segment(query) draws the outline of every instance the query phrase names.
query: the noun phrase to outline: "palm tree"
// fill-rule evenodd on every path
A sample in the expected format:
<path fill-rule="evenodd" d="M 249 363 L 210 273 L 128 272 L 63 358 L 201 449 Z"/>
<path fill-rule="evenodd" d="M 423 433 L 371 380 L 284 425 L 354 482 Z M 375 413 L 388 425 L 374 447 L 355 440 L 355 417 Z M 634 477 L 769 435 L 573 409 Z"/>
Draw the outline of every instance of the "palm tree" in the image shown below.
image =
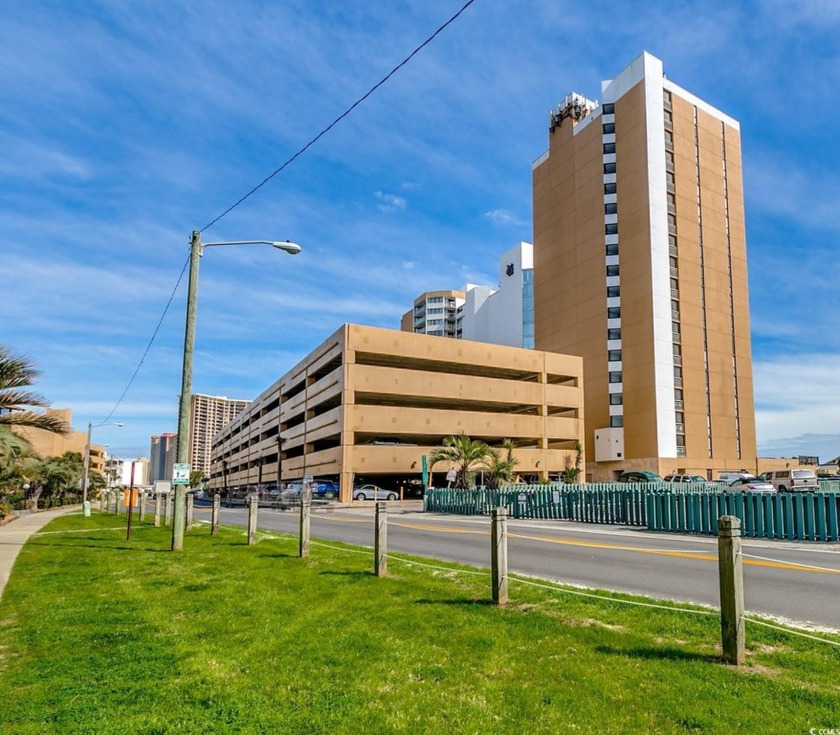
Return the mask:
<path fill-rule="evenodd" d="M 474 469 L 488 457 L 489 448 L 485 443 L 479 440 L 473 440 L 463 432 L 456 436 L 452 435 L 447 437 L 443 441 L 443 446 L 435 449 L 430 454 L 430 463 L 431 467 L 440 462 L 449 462 L 455 465 L 456 473 L 455 487 L 465 489 L 470 486 L 474 475 Z"/>
<path fill-rule="evenodd" d="M 514 478 L 514 468 L 518 461 L 512 455 L 512 447 L 504 443 L 503 448 L 507 450 L 507 455 L 503 458 L 500 450 L 496 449 L 488 449 L 488 454 L 481 467 L 484 473 L 485 483 L 488 489 L 492 490 L 497 489 L 502 485 L 511 483 Z M 511 440 L 505 440 L 506 443 Z"/>
<path fill-rule="evenodd" d="M 65 422 L 53 416 L 39 414 L 32 411 L 27 407 L 45 407 L 49 405 L 44 397 L 26 389 L 33 384 L 39 373 L 30 359 L 24 356 L 13 354 L 8 347 L 0 344 L 0 426 L 21 426 L 37 428 L 60 434 L 68 434 L 69 428 Z"/>

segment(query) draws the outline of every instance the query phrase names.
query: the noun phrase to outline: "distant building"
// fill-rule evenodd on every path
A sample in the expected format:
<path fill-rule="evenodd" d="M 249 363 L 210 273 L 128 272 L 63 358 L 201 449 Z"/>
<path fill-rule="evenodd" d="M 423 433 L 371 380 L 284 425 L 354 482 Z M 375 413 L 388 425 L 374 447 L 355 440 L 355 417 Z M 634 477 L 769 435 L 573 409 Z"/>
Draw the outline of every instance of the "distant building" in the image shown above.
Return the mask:
<path fill-rule="evenodd" d="M 172 480 L 173 468 L 177 455 L 177 432 L 151 436 L 148 476 L 149 485 L 159 480 Z"/>
<path fill-rule="evenodd" d="M 431 291 L 423 293 L 414 300 L 413 309 L 402 316 L 401 325 L 402 331 L 446 337 L 455 338 L 459 336 L 456 331 L 458 310 L 465 303 L 465 294 L 461 291 L 447 290 L 449 291 Z"/>
<path fill-rule="evenodd" d="M 149 485 L 149 459 L 144 457 L 137 458 L 126 458 L 122 459 L 108 458 L 109 467 L 113 467 L 113 478 L 109 484 L 113 486 L 130 486 L 132 479 L 131 475 L 133 462 L 134 466 L 134 476 L 133 481 L 135 486 L 142 486 Z"/>
<path fill-rule="evenodd" d="M 13 431 L 29 441 L 34 451 L 43 458 L 62 456 L 66 452 L 76 452 L 84 456 L 87 439 L 87 431 L 72 430 L 65 436 L 44 430 L 31 427 L 12 427 Z M 105 466 L 105 447 L 98 444 L 91 444 L 90 457 L 90 471 L 102 474 Z M 72 415 L 72 410 L 68 408 L 62 409 L 46 409 L 45 414 L 56 417 L 71 427 Z"/>
<path fill-rule="evenodd" d="M 193 394 L 191 398 L 190 451 L 190 462 L 192 470 L 200 470 L 204 476 L 209 476 L 211 459 L 212 441 L 214 436 L 249 405 L 251 401 L 231 399 L 223 396 L 212 396 L 201 394 Z"/>
<path fill-rule="evenodd" d="M 533 253 L 533 246 L 526 242 L 521 242 L 499 257 L 499 286 L 467 284 L 459 291 L 429 291 L 415 299 L 413 310 L 404 315 L 401 322 L 401 331 L 449 337 L 509 346 L 534 348 Z"/>

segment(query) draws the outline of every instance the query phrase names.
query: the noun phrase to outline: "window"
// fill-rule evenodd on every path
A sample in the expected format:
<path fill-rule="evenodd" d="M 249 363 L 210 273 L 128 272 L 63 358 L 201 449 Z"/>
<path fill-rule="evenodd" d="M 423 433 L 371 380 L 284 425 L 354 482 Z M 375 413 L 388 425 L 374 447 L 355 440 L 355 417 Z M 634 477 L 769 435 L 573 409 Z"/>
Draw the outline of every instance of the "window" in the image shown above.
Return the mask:
<path fill-rule="evenodd" d="M 618 234 L 618 226 L 615 222 L 611 224 L 605 224 L 605 234 L 610 235 L 614 235 Z"/>
<path fill-rule="evenodd" d="M 668 222 L 669 226 L 674 227 L 676 227 L 676 215 L 674 214 L 670 214 L 669 212 L 668 217 Z"/>
<path fill-rule="evenodd" d="M 614 428 L 619 428 L 623 427 L 623 416 L 610 416 L 610 426 Z"/>
<path fill-rule="evenodd" d="M 609 393 L 609 405 L 623 405 L 623 393 Z"/>
<path fill-rule="evenodd" d="M 609 115 L 614 114 L 614 103 L 604 103 L 602 107 L 603 113 L 605 115 Z"/>
<path fill-rule="evenodd" d="M 619 265 L 606 265 L 606 273 L 607 277 L 619 276 Z"/>
<path fill-rule="evenodd" d="M 616 151 L 615 143 L 603 143 L 603 153 L 608 155 L 609 154 L 614 154 Z"/>
<path fill-rule="evenodd" d="M 669 206 L 671 206 L 675 207 L 676 205 L 676 201 L 675 194 L 671 193 L 667 193 L 667 202 Z"/>
<path fill-rule="evenodd" d="M 673 371 L 674 369 L 674 377 L 680 379 L 682 379 L 682 368 L 678 366 L 674 366 Z"/>
<path fill-rule="evenodd" d="M 431 297 L 427 299 L 427 303 L 430 304 L 442 304 L 443 302 L 443 297 Z"/>
<path fill-rule="evenodd" d="M 606 256 L 617 256 L 619 251 L 618 250 L 618 243 L 606 243 Z"/>
<path fill-rule="evenodd" d="M 607 340 L 617 340 L 621 339 L 621 328 L 608 328 Z"/>
<path fill-rule="evenodd" d="M 666 183 L 670 189 L 675 186 L 675 174 L 670 171 L 666 171 Z"/>
<path fill-rule="evenodd" d="M 609 307 L 607 311 L 608 311 L 608 319 L 615 319 L 620 318 L 620 307 Z"/>
<path fill-rule="evenodd" d="M 610 371 L 608 375 L 609 375 L 609 383 L 613 384 L 617 384 L 622 382 L 622 371 Z"/>
<path fill-rule="evenodd" d="M 604 194 L 607 195 L 612 194 L 616 194 L 617 188 L 615 183 L 606 183 L 604 186 Z"/>
<path fill-rule="evenodd" d="M 615 123 L 604 123 L 602 127 L 603 127 L 603 134 L 615 134 Z"/>
<path fill-rule="evenodd" d="M 684 400 L 683 399 L 683 390 L 678 388 L 676 388 L 674 392 L 675 398 L 675 400 L 680 401 Z"/>
<path fill-rule="evenodd" d="M 676 235 L 670 234 L 669 235 L 669 247 L 676 248 L 677 246 L 677 240 Z"/>
<path fill-rule="evenodd" d="M 607 297 L 610 298 L 620 297 L 620 286 L 607 286 Z"/>
<path fill-rule="evenodd" d="M 668 151 L 667 149 L 665 153 L 666 157 L 666 165 L 670 164 L 672 168 L 674 164 L 674 155 L 673 151 Z"/>
<path fill-rule="evenodd" d="M 440 308 L 432 308 L 428 309 L 427 314 L 429 315 L 433 315 L 437 314 L 439 315 L 443 314 L 443 309 L 442 307 Z"/>
<path fill-rule="evenodd" d="M 673 145 L 673 135 L 671 131 L 666 129 L 665 132 L 665 141 L 666 145 Z"/>
<path fill-rule="evenodd" d="M 673 352 L 673 356 L 677 357 L 681 356 L 681 345 L 679 344 L 672 344 Z"/>
<path fill-rule="evenodd" d="M 617 203 L 605 203 L 604 208 L 605 214 L 617 214 Z"/>
<path fill-rule="evenodd" d="M 608 350 L 608 362 L 620 362 L 622 358 L 622 352 L 619 348 L 619 350 Z"/>
<path fill-rule="evenodd" d="M 669 256 L 669 260 L 670 266 L 671 268 L 676 269 L 678 268 L 678 261 L 677 257 L 671 256 Z"/>
<path fill-rule="evenodd" d="M 679 282 L 677 278 L 671 278 L 670 281 L 670 286 L 672 291 L 678 291 L 679 287 Z"/>
<path fill-rule="evenodd" d="M 613 161 L 612 163 L 604 163 L 603 170 L 604 174 L 616 174 L 616 165 Z"/>

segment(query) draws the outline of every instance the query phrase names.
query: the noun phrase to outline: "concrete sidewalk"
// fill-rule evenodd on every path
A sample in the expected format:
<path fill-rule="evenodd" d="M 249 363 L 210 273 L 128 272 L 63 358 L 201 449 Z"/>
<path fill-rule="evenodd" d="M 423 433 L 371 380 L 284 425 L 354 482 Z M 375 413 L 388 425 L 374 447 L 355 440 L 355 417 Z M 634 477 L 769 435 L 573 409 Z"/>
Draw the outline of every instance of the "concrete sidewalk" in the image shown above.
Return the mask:
<path fill-rule="evenodd" d="M 57 508 L 21 516 L 17 519 L 0 526 L 0 597 L 2 595 L 19 552 L 31 535 L 35 533 L 56 517 L 79 510 L 81 506 L 76 505 Z"/>

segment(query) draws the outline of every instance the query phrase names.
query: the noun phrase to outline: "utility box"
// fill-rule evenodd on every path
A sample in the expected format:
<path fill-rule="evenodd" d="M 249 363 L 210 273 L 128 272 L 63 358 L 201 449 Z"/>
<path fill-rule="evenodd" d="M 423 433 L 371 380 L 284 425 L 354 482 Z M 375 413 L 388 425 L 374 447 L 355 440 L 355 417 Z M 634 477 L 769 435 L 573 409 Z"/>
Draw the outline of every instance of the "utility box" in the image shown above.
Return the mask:
<path fill-rule="evenodd" d="M 624 439 L 622 427 L 610 427 L 595 430 L 595 462 L 615 461 L 624 459 Z"/>
<path fill-rule="evenodd" d="M 154 494 L 165 494 L 171 492 L 171 482 L 167 480 L 156 480 L 154 486 Z"/>

